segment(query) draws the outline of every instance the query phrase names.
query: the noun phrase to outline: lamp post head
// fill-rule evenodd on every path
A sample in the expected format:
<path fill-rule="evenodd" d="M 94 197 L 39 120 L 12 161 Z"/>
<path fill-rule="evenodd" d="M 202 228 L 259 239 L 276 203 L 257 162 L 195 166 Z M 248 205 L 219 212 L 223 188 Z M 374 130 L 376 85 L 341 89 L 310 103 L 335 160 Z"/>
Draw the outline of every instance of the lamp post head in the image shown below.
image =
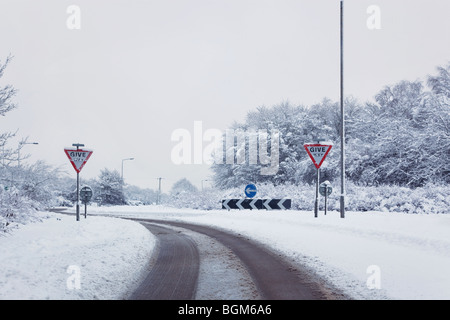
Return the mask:
<path fill-rule="evenodd" d="M 79 147 L 83 147 L 86 145 L 78 143 L 74 143 L 74 144 L 71 145 L 78 148 L 77 149 L 78 151 Z"/>
<path fill-rule="evenodd" d="M 21 142 L 19 143 L 20 145 L 29 144 L 38 145 L 40 143 L 36 142 Z"/>

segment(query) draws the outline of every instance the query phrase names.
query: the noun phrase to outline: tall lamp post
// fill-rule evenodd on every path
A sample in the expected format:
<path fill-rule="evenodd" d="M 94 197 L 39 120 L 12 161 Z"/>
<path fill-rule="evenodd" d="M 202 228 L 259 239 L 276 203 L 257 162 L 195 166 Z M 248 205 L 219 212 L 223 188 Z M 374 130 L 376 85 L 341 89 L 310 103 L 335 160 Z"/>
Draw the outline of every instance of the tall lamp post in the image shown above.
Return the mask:
<path fill-rule="evenodd" d="M 158 188 L 157 203 L 158 206 L 160 204 L 161 198 L 161 180 L 165 178 L 159 177 L 157 178 L 155 178 L 159 181 L 158 184 L 159 185 Z"/>
<path fill-rule="evenodd" d="M 125 158 L 127 159 L 122 159 L 121 175 L 122 182 L 124 181 L 123 178 L 123 167 L 124 161 L 130 160 L 134 160 L 134 158 Z"/>
<path fill-rule="evenodd" d="M 210 180 L 201 180 L 201 189 L 203 193 L 204 189 L 204 185 L 203 182 L 212 181 Z"/>
<path fill-rule="evenodd" d="M 343 72 L 344 68 L 343 47 L 344 44 L 343 21 L 344 1 L 342 0 L 340 2 L 340 107 L 341 117 L 340 121 L 341 126 L 340 131 L 341 157 L 340 161 L 341 179 L 341 184 L 340 207 L 340 217 L 345 219 L 345 118 L 344 111 L 345 113 L 344 104 L 344 87 L 343 83 L 344 81 Z"/>

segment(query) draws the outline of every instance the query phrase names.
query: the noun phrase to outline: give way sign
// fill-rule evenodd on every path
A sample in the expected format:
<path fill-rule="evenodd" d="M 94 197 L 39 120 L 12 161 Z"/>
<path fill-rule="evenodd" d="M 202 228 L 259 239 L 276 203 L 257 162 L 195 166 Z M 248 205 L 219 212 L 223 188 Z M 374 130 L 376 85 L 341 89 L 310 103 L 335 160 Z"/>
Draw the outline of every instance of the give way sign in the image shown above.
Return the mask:
<path fill-rule="evenodd" d="M 324 144 L 305 144 L 304 147 L 314 164 L 317 169 L 319 169 L 330 151 L 332 147 L 332 145 Z"/>
<path fill-rule="evenodd" d="M 90 157 L 93 152 L 92 150 L 82 149 L 64 149 L 64 150 L 76 172 L 79 173 L 82 169 L 87 161 Z"/>

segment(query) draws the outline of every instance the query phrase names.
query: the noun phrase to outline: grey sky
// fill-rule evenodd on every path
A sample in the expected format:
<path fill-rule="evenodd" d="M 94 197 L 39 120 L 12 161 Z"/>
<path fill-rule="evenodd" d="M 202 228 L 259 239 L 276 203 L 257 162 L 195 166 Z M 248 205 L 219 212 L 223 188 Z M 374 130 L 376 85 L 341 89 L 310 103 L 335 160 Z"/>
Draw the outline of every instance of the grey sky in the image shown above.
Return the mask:
<path fill-rule="evenodd" d="M 199 187 L 210 173 L 205 165 L 173 165 L 170 156 L 175 143 L 170 140 L 172 131 L 183 127 L 193 133 L 194 121 L 202 121 L 204 130 L 211 128 L 224 130 L 235 120 L 242 121 L 248 111 L 262 105 L 271 106 L 286 100 L 294 104 L 311 105 L 325 98 L 339 99 L 339 0 L 223 0 L 33 1 L 29 0 L 13 1 L 0 0 L 0 61 L 10 53 L 15 56 L 0 84 L 13 84 L 19 90 L 16 100 L 20 107 L 0 120 L 1 131 L 20 129 L 18 135 L 40 143 L 36 146 L 25 145 L 23 153 L 31 153 L 30 161 L 41 159 L 66 169 L 69 174 L 76 175 L 62 149 L 76 142 L 83 143 L 95 152 L 80 174 L 86 178 L 97 177 L 101 168 L 121 170 L 121 160 L 130 156 L 136 159 L 125 163 L 125 179 L 129 183 L 152 188 L 158 187 L 156 177 L 164 177 L 164 191 L 178 179 L 186 177 Z M 345 93 L 363 102 L 369 100 L 384 86 L 403 80 L 425 79 L 428 74 L 434 74 L 436 66 L 450 62 L 449 20 L 450 2 L 446 0 L 417 1 L 385 1 L 345 0 Z M 81 9 L 81 30 L 69 30 L 66 25 L 68 6 L 75 4 Z M 369 5 L 377 5 L 381 11 L 381 30 L 369 30 L 367 24 Z"/>

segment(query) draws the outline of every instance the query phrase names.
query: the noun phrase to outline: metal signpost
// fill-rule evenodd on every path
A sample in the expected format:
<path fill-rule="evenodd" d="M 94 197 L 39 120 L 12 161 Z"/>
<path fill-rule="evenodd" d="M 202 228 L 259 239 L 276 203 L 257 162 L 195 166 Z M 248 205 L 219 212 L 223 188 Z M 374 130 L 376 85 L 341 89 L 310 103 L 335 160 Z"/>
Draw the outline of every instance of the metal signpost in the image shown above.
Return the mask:
<path fill-rule="evenodd" d="M 79 185 L 79 174 L 82 169 L 87 161 L 89 159 L 93 152 L 92 150 L 84 149 L 84 150 L 79 148 L 84 146 L 84 144 L 77 143 L 71 145 L 77 148 L 76 149 L 66 148 L 64 150 L 76 172 L 77 172 L 77 192 L 76 215 L 76 220 L 79 221 L 79 216 L 80 212 L 79 207 L 80 198 Z"/>
<path fill-rule="evenodd" d="M 320 168 L 331 149 L 333 145 L 329 144 L 323 144 L 320 139 L 319 142 L 314 144 L 305 144 L 304 147 L 306 151 L 310 157 L 317 170 L 316 187 L 315 201 L 314 212 L 315 217 L 318 217 L 318 207 L 319 199 L 318 201 L 319 192 Z"/>

